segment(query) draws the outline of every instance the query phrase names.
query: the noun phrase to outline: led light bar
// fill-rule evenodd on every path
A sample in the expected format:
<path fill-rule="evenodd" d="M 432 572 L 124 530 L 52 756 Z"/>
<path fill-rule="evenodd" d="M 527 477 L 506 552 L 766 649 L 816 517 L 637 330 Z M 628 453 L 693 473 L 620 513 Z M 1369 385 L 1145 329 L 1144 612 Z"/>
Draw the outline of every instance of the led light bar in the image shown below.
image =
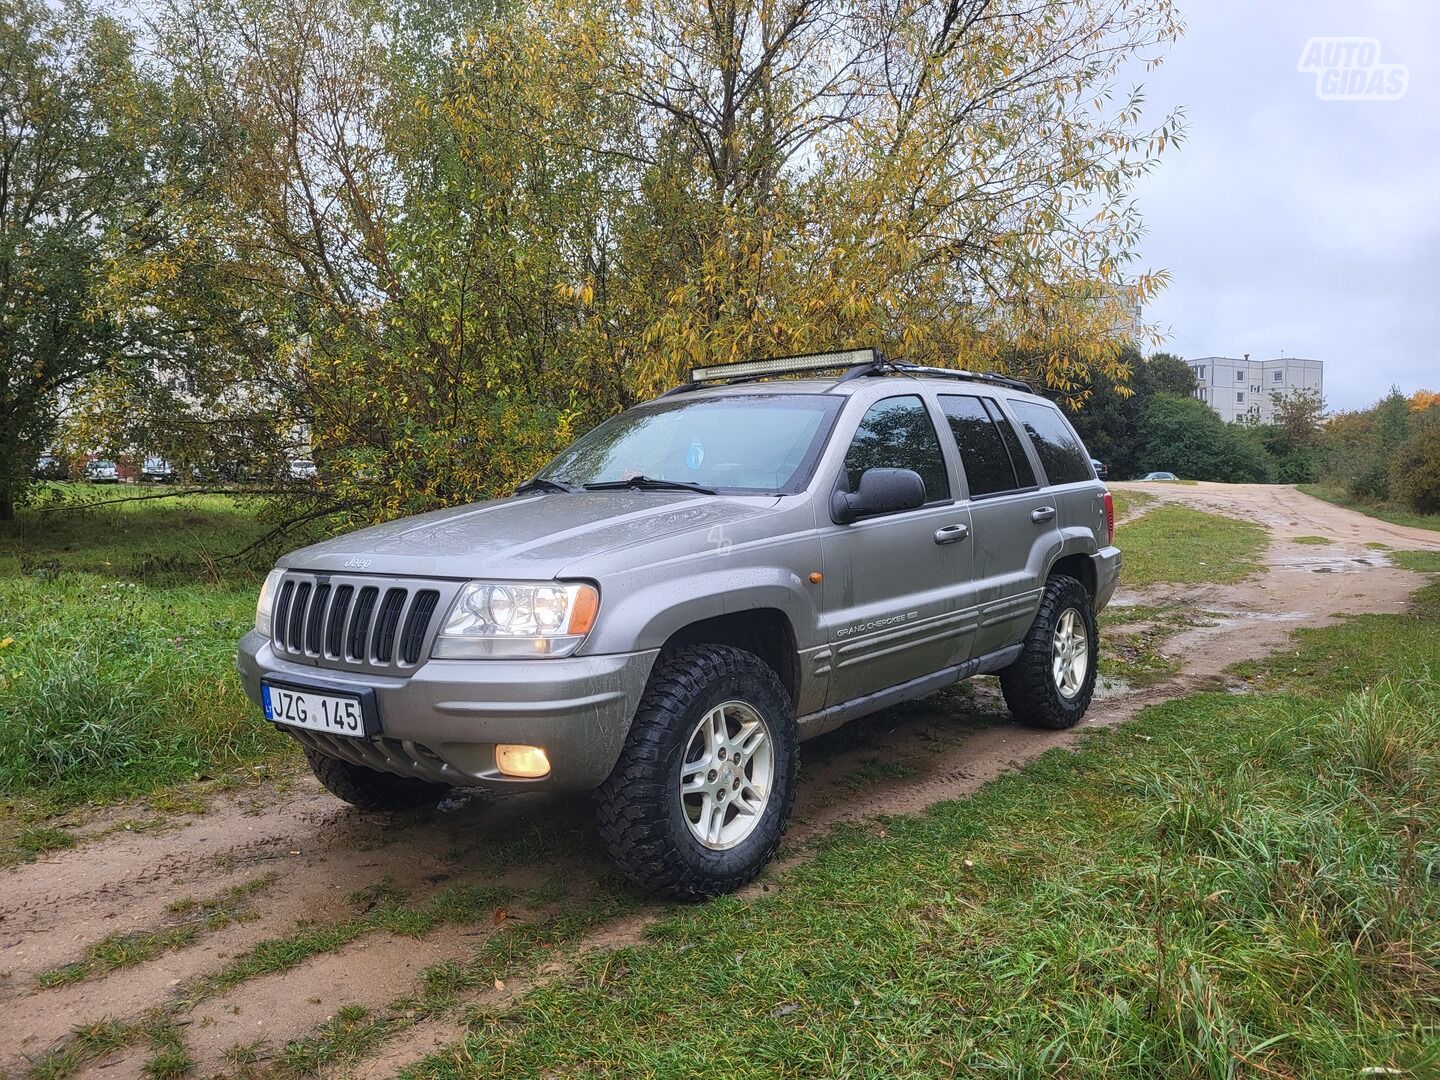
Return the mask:
<path fill-rule="evenodd" d="M 691 373 L 691 383 L 725 381 L 771 375 L 788 374 L 877 364 L 878 354 L 874 348 L 855 349 L 733 363 L 694 368 Z"/>

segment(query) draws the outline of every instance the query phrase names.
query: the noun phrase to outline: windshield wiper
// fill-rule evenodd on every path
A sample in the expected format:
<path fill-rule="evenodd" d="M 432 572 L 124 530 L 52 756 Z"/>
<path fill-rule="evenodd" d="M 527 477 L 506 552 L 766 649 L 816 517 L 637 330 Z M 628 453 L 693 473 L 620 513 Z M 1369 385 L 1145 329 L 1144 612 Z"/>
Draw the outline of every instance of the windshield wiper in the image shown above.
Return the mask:
<path fill-rule="evenodd" d="M 518 495 L 532 492 L 553 493 L 572 493 L 576 491 L 575 487 L 564 483 L 537 476 L 519 486 L 514 490 L 513 494 Z"/>
<path fill-rule="evenodd" d="M 642 474 L 620 480 L 589 483 L 584 485 L 585 490 L 593 491 L 634 489 L 639 490 L 682 490 L 711 495 L 718 494 L 714 489 L 690 482 L 652 478 Z"/>

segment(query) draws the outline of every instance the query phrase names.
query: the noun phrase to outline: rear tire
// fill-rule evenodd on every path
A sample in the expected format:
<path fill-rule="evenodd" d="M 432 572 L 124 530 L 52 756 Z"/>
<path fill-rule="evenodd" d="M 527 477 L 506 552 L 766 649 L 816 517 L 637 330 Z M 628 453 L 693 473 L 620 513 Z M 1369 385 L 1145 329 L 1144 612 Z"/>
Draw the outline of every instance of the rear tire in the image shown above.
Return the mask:
<path fill-rule="evenodd" d="M 449 789 L 448 785 L 438 784 L 378 771 L 330 757 L 306 747 L 304 752 L 311 770 L 324 787 L 337 797 L 364 811 L 388 811 L 410 809 L 438 804 Z"/>
<path fill-rule="evenodd" d="M 1036 617 L 1025 638 L 1020 656 L 999 674 L 1004 698 L 1014 718 L 1029 726 L 1054 730 L 1070 728 L 1079 722 L 1086 713 L 1094 692 L 1098 654 L 1098 633 L 1092 598 L 1079 580 L 1058 573 L 1048 580 Z"/>
<path fill-rule="evenodd" d="M 731 892 L 752 880 L 772 858 L 787 827 L 794 797 L 798 758 L 795 722 L 790 697 L 774 671 L 755 655 L 733 647 L 712 645 L 688 647 L 662 662 L 650 679 L 618 762 L 597 793 L 600 837 L 618 868 L 647 891 L 669 899 L 696 900 Z"/>

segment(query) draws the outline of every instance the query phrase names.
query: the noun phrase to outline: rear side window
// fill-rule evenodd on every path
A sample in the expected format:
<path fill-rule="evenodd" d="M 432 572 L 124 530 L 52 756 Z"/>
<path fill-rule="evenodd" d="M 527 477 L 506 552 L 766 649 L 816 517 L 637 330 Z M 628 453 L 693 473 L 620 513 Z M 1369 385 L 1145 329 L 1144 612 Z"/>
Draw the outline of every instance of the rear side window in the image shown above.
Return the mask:
<path fill-rule="evenodd" d="M 1029 402 L 1012 401 L 1012 406 L 1018 419 L 1029 435 L 1051 485 L 1093 480 L 1093 471 L 1083 447 L 1062 415 L 1055 408 Z"/>
<path fill-rule="evenodd" d="M 1035 486 L 1033 473 L 1010 424 L 990 402 L 994 415 L 986 407 L 987 402 L 979 397 L 968 395 L 939 395 L 939 402 L 957 444 L 972 498 Z"/>
<path fill-rule="evenodd" d="M 874 404 L 866 412 L 847 452 L 844 465 L 850 492 L 858 491 L 861 474 L 871 468 L 904 468 L 917 472 L 924 482 L 927 502 L 949 499 L 950 495 L 948 479 L 936 430 L 922 401 L 918 396 L 899 396 L 885 399 Z"/>

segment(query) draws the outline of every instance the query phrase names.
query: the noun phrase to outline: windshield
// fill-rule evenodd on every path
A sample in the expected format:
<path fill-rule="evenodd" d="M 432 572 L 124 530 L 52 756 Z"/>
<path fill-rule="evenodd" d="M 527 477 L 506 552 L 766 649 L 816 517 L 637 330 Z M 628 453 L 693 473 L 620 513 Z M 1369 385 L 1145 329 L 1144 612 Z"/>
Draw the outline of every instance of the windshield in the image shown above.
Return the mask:
<path fill-rule="evenodd" d="M 601 424 L 560 454 L 539 474 L 541 478 L 575 487 L 626 480 L 641 476 L 653 481 L 671 481 L 732 493 L 795 493 L 806 484 L 842 401 L 838 398 L 805 394 L 783 395 L 768 394 L 673 400 L 627 411 Z"/>

